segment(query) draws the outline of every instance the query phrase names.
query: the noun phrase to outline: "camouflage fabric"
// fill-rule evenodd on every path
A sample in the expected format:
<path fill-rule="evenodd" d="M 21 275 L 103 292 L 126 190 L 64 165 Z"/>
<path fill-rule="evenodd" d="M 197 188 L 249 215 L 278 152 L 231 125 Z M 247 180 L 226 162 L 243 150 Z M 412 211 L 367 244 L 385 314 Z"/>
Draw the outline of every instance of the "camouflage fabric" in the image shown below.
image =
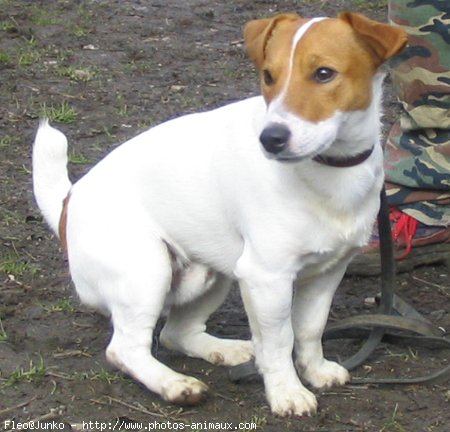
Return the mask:
<path fill-rule="evenodd" d="M 386 182 L 389 203 L 398 207 L 403 211 L 427 225 L 450 226 L 450 1 L 440 0 L 389 0 L 389 18 L 392 24 L 403 27 L 408 34 L 409 42 L 408 47 L 391 62 L 391 74 L 394 87 L 403 109 L 399 120 L 395 123 L 388 136 L 385 151 Z"/>

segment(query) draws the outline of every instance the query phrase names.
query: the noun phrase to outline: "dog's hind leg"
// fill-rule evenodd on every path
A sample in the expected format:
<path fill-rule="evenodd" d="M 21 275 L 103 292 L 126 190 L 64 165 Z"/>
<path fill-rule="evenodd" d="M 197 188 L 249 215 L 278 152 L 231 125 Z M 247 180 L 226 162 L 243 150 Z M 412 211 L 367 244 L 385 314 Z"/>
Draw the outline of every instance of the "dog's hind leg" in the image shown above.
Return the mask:
<path fill-rule="evenodd" d="M 166 246 L 160 241 L 155 241 L 148 244 L 134 244 L 134 248 L 125 248 L 121 254 L 121 260 L 115 261 L 115 269 L 111 268 L 112 276 L 102 284 L 107 283 L 102 291 L 107 291 L 108 307 L 111 313 L 113 328 L 113 335 L 106 354 L 109 361 L 123 371 L 142 383 L 152 391 L 161 395 L 165 400 L 182 405 L 191 405 L 200 402 L 208 387 L 197 379 L 177 373 L 161 363 L 151 355 L 152 336 L 157 321 L 162 311 L 171 282 L 172 272 L 170 261 Z"/>
<path fill-rule="evenodd" d="M 160 336 L 161 343 L 168 348 L 182 352 L 192 357 L 201 358 L 213 364 L 230 366 L 245 362 L 253 358 L 253 347 L 251 341 L 224 339 L 215 337 L 206 333 L 206 322 L 209 316 L 221 305 L 229 291 L 231 284 L 230 280 L 221 275 L 217 275 L 215 281 L 212 286 L 198 297 L 184 304 L 172 306 Z M 208 276 L 205 270 L 205 277 L 201 283 L 205 283 Z M 200 272 L 204 269 L 200 266 L 196 271 Z M 186 279 L 185 284 L 190 283 Z"/>

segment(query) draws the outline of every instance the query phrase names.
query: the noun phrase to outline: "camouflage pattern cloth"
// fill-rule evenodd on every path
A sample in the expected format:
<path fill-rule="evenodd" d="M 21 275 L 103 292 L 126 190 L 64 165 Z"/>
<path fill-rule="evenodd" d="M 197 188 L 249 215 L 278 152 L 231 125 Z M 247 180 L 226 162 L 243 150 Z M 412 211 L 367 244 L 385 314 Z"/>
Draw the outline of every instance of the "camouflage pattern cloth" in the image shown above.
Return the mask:
<path fill-rule="evenodd" d="M 392 24 L 402 27 L 408 34 L 409 43 L 407 48 L 391 62 L 390 67 L 394 89 L 403 108 L 400 118 L 391 129 L 386 144 L 385 155 L 386 184 L 389 203 L 427 225 L 438 226 L 450 226 L 450 0 L 389 0 L 389 18 Z"/>

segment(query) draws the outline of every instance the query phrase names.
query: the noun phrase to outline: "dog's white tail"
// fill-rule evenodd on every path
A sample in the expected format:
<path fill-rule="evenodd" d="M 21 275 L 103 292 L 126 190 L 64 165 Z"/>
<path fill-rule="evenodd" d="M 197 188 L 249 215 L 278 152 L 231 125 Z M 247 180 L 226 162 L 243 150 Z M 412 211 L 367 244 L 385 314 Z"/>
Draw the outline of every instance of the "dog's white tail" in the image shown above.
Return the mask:
<path fill-rule="evenodd" d="M 68 177 L 67 164 L 68 160 L 67 153 L 67 139 L 63 133 L 51 127 L 47 119 L 43 119 L 40 124 L 33 147 L 33 161 L 32 166 L 34 195 L 37 203 L 44 217 L 54 232 L 58 235 L 58 230 L 59 222 L 63 206 L 63 201 L 66 197 L 72 185 Z"/>

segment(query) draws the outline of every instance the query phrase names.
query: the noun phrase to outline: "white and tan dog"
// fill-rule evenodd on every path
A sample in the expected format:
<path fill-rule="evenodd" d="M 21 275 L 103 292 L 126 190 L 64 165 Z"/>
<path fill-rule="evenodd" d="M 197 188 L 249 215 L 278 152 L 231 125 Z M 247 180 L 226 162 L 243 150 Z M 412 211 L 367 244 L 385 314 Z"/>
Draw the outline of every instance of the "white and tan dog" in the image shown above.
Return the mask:
<path fill-rule="evenodd" d="M 139 135 L 114 150 L 73 186 L 67 175 L 67 139 L 44 120 L 37 133 L 33 154 L 34 193 L 38 204 L 52 229 L 59 234 L 68 256 L 72 278 L 82 302 L 111 314 L 114 332 L 106 353 L 108 360 L 166 400 L 186 405 L 200 402 L 208 387 L 199 380 L 174 372 L 151 355 L 152 332 L 164 309 L 169 313 L 160 337 L 164 346 L 216 364 L 235 365 L 256 356 L 256 364 L 264 379 L 267 398 L 275 415 L 308 415 L 316 410 L 316 398 L 300 381 L 298 373 L 315 388 L 348 382 L 349 374 L 342 366 L 323 358 L 321 339 L 334 293 L 354 252 L 367 241 L 379 206 L 379 193 L 383 182 L 382 151 L 379 141 L 382 74 L 377 68 L 404 47 L 407 38 L 400 30 L 353 13 L 345 13 L 336 18 L 305 19 L 293 14 L 252 21 L 244 28 L 247 51 L 261 73 L 263 97 L 250 98 L 207 112 L 189 115 L 166 122 Z M 234 278 L 238 280 L 251 327 L 253 342 L 215 338 L 205 332 L 207 318 L 223 301 Z"/>

